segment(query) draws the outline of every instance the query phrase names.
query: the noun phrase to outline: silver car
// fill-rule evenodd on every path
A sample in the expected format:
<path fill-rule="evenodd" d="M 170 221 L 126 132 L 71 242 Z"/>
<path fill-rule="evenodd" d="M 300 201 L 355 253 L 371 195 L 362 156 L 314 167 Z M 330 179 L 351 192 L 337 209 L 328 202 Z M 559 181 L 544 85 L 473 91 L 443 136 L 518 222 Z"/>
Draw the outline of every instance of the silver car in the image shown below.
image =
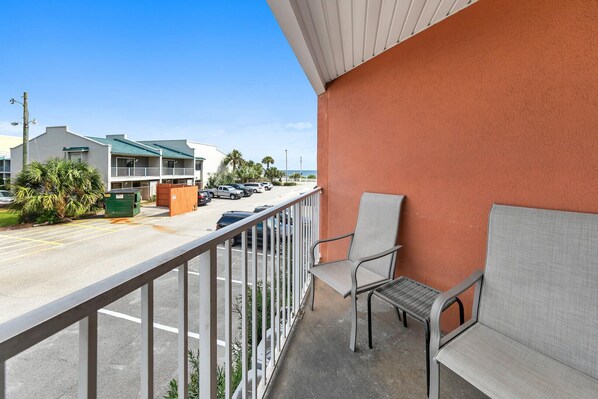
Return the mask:
<path fill-rule="evenodd" d="M 0 190 L 0 206 L 12 204 L 15 200 L 15 198 L 13 194 L 9 191 L 5 190 Z"/>

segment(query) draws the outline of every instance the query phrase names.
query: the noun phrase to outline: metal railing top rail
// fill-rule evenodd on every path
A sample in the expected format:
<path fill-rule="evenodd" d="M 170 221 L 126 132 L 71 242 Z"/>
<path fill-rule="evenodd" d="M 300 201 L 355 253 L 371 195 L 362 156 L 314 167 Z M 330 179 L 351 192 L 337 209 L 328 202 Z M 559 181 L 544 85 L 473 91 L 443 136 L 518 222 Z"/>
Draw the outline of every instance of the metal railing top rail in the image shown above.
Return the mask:
<path fill-rule="evenodd" d="M 157 256 L 116 274 L 8 321 L 0 325 L 0 363 L 5 361 L 89 315 L 163 275 L 221 243 L 233 238 L 249 228 L 271 217 L 308 197 L 321 191 L 319 186 L 292 199 L 235 223 Z"/>

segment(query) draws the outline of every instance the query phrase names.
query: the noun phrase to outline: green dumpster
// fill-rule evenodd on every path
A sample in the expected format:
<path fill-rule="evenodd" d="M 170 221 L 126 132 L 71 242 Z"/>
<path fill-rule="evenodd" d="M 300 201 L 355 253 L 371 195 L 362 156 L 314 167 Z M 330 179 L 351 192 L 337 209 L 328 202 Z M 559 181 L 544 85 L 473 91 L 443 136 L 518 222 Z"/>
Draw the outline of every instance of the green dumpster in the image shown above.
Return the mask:
<path fill-rule="evenodd" d="M 140 191 L 133 189 L 115 189 L 105 193 L 105 217 L 109 218 L 126 217 L 133 217 L 140 213 L 140 208 L 141 196 Z"/>

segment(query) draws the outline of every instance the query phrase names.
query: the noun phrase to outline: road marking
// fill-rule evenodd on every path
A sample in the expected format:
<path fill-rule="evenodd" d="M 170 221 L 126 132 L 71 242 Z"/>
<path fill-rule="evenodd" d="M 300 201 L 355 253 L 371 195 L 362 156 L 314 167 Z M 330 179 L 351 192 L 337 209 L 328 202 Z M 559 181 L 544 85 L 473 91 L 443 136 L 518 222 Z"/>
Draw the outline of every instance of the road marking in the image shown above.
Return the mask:
<path fill-rule="evenodd" d="M 11 239 L 19 239 L 27 241 L 33 241 L 52 244 L 57 246 L 51 246 L 38 250 L 39 251 L 30 252 L 5 259 L 2 259 L 3 262 L 20 258 L 31 255 L 50 250 L 57 247 L 65 246 L 76 243 L 92 239 L 110 234 L 116 233 L 127 230 L 137 227 L 142 226 L 148 223 L 139 223 L 141 224 L 128 225 L 124 228 L 95 235 L 81 234 L 73 238 L 84 237 L 79 239 L 72 241 L 61 243 L 54 243 L 47 241 L 31 239 L 23 237 L 15 236 L 0 235 L 0 237 L 5 237 Z M 71 232 L 68 231 L 64 233 Z"/>
<path fill-rule="evenodd" d="M 113 311 L 106 309 L 101 309 L 97 312 L 118 318 L 141 324 L 142 320 L 141 319 L 118 312 Z M 178 334 L 179 332 L 178 328 L 176 328 L 164 325 L 158 323 L 154 323 L 153 326 L 157 329 L 173 333 Z M 199 334 L 188 331 L 188 337 L 200 340 L 199 339 Z M 221 340 L 217 340 L 217 344 L 223 347 L 225 346 L 225 342 Z"/>
<path fill-rule="evenodd" d="M 15 240 L 23 240 L 28 241 L 37 242 L 54 245 L 59 246 L 61 246 L 65 244 L 63 243 L 55 242 L 51 241 L 34 239 L 30 238 L 15 236 L 10 236 L 10 239 Z"/>
<path fill-rule="evenodd" d="M 0 251 L 0 256 L 5 255 L 16 252 L 21 251 L 22 251 L 23 248 L 19 248 L 9 251 Z M 32 248 L 38 247 L 47 244 L 39 243 L 41 244 L 36 244 L 28 246 L 27 249 Z M 8 248 L 7 246 L 6 248 Z"/>
<path fill-rule="evenodd" d="M 242 284 L 242 281 L 231 279 L 231 282 L 234 283 L 238 284 Z M 188 271 L 188 274 L 199 276 L 199 273 L 191 271 Z M 224 281 L 226 281 L 227 280 L 223 277 L 217 277 L 217 280 Z M 171 270 L 171 272 L 178 272 L 178 268 L 174 268 L 176 269 Z M 247 284 L 250 286 L 253 284 L 249 282 Z"/>

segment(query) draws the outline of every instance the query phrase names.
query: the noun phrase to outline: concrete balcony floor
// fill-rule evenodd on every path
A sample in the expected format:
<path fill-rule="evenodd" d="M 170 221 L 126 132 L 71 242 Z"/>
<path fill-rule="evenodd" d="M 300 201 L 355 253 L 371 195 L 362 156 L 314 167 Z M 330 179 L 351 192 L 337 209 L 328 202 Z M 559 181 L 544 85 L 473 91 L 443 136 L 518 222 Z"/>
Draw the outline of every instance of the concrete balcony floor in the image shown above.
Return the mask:
<path fill-rule="evenodd" d="M 314 311 L 310 311 L 306 301 L 303 317 L 298 322 L 271 382 L 266 398 L 327 398 L 426 398 L 426 381 L 424 335 L 423 326 L 418 322 L 408 317 L 408 328 L 404 328 L 393 308 L 377 299 L 372 299 L 373 349 L 367 347 L 367 293 L 360 296 L 358 303 L 358 327 L 357 352 L 351 352 L 349 348 L 350 326 L 350 299 L 344 299 L 322 283 L 317 283 Z M 487 397 L 448 369 L 441 368 L 441 398 L 446 399 L 486 398 Z"/>

